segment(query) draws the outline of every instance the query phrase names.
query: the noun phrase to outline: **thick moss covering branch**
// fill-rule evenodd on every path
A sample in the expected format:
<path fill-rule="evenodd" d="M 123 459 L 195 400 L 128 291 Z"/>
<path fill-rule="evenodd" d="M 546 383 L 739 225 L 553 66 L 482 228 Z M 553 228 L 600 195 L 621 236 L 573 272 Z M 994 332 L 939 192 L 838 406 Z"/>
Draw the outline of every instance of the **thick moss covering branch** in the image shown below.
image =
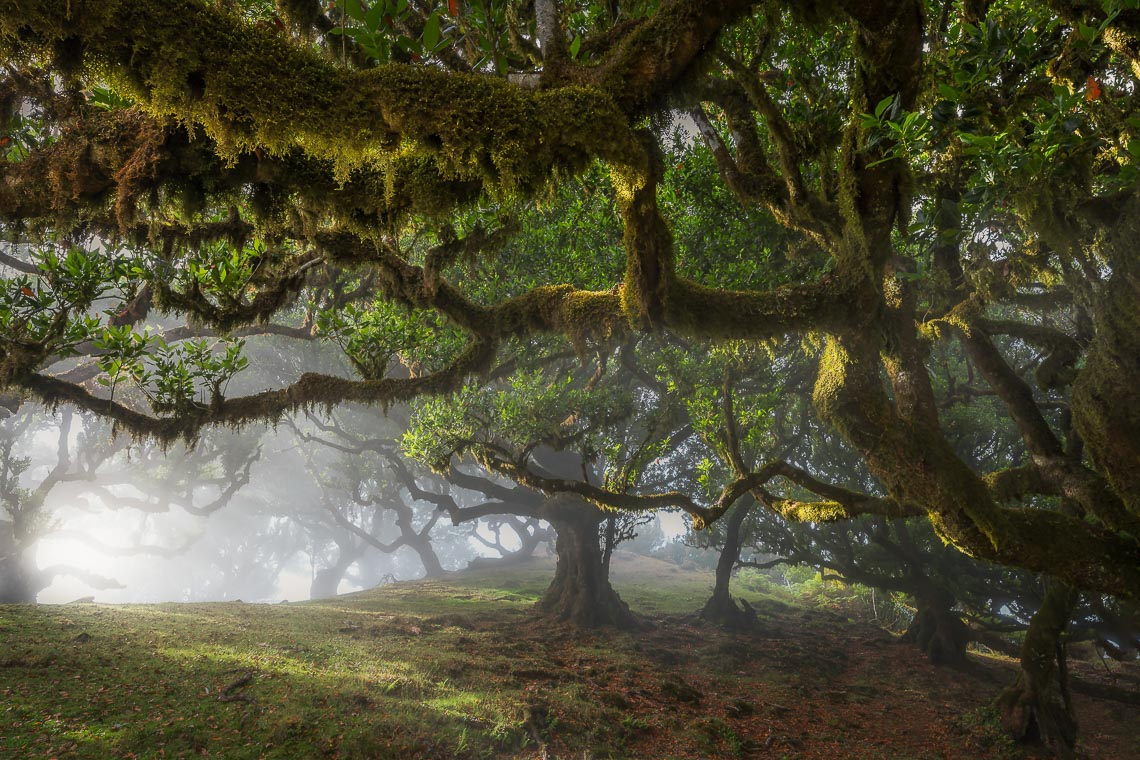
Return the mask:
<path fill-rule="evenodd" d="M 1140 591 L 1140 542 L 1062 513 L 1045 510 L 1002 508 L 995 503 L 984 481 L 962 462 L 939 431 L 905 422 L 897 416 L 870 359 L 855 360 L 851 354 L 867 350 L 867 337 L 860 340 L 832 340 L 825 351 L 815 391 L 815 401 L 822 414 L 862 451 L 867 462 L 894 498 L 924 505 L 938 534 L 972 556 L 1011 564 L 1061 577 L 1077 587 L 1136 598 Z"/>
<path fill-rule="evenodd" d="M 265 217 L 266 206 L 289 199 L 288 207 L 307 217 L 318 214 L 361 226 L 365 218 L 370 232 L 376 220 L 393 225 L 415 213 L 436 217 L 471 201 L 483 191 L 480 181 L 444 177 L 432 157 L 405 152 L 339 177 L 334 160 L 310 156 L 299 146 L 277 157 L 257 150 L 227 162 L 218 157 L 219 146 L 189 125 L 178 125 L 174 119 L 150 116 L 136 108 L 106 111 L 92 105 L 73 106 L 59 138 L 33 148 L 24 160 L 0 162 L 0 218 L 29 227 L 54 224 L 57 228 L 78 227 L 108 239 L 125 238 L 137 244 L 180 244 L 192 246 L 216 239 L 243 240 L 254 230 L 232 230 L 233 234 L 211 236 L 205 225 L 160 221 L 175 212 L 190 217 L 205 208 L 247 201 Z M 258 224 L 272 235 L 280 235 L 279 220 L 263 217 Z M 304 236 L 305 229 L 289 229 L 286 234 Z M 52 106 L 39 99 L 29 101 L 39 108 Z M 213 233 L 225 232 L 215 223 Z"/>
<path fill-rule="evenodd" d="M 216 398 L 191 413 L 185 412 L 176 417 L 156 417 L 141 413 L 114 400 L 98 397 L 81 386 L 40 373 L 26 372 L 15 381 L 33 397 L 50 407 L 68 403 L 110 419 L 134 436 L 152 438 L 166 445 L 180 440 L 195 441 L 203 427 L 210 425 L 238 426 L 278 420 L 286 414 L 300 409 L 331 408 L 347 402 L 387 406 L 421 396 L 446 394 L 459 388 L 466 378 L 486 372 L 494 358 L 495 345 L 474 341 L 453 363 L 440 371 L 412 378 L 387 378 L 379 380 L 355 380 L 315 373 L 306 373 L 293 383 L 283 388 L 232 399 Z"/>
<path fill-rule="evenodd" d="M 150 112 L 199 124 L 230 160 L 258 148 L 280 156 L 295 148 L 336 163 L 345 177 L 351 169 L 391 157 L 408 146 L 433 155 L 442 172 L 449 177 L 481 180 L 491 190 L 533 189 L 544 182 L 553 168 L 578 169 L 595 156 L 620 160 L 637 153 L 628 118 L 605 92 L 576 87 L 532 93 L 490 76 L 448 73 L 430 67 L 393 64 L 356 72 L 336 67 L 302 45 L 218 9 L 214 4 L 189 0 L 90 0 L 19 0 L 0 7 L 0 39 L 9 58 L 59 65 L 65 57 L 79 68 L 102 73 L 124 83 Z"/>
<path fill-rule="evenodd" d="M 656 198 L 663 173 L 660 151 L 654 145 L 645 145 L 646 165 L 623 164 L 614 170 L 614 181 L 624 226 L 626 270 L 621 293 L 623 311 L 633 329 L 666 327 L 683 334 L 709 339 L 766 338 L 801 329 L 837 330 L 849 324 L 858 312 L 860 296 L 867 293 L 861 281 L 827 274 L 814 283 L 784 285 L 768 290 L 738 290 L 708 287 L 679 275 L 676 270 L 674 240 Z"/>

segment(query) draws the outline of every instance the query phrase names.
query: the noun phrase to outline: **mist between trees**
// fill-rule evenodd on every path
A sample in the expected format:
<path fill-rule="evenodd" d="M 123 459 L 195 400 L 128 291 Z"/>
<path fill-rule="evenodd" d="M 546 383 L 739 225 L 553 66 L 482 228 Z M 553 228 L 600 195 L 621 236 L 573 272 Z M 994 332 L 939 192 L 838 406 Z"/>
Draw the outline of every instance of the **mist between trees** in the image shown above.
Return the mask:
<path fill-rule="evenodd" d="M 9 415 L 0 426 L 0 601 L 30 601 L 65 575 L 100 594 L 125 582 L 85 552 L 177 569 L 129 584 L 132 598 L 276 599 L 284 581 L 307 597 L 552 552 L 557 566 L 534 614 L 585 628 L 644 624 L 608 581 L 617 546 L 709 563 L 713 592 L 700 615 L 711 624 L 753 630 L 758 615 L 728 591 L 740 566 L 788 580 L 799 566 L 880 592 L 895 628 L 939 663 L 963 668 L 971 642 L 1020 651 L 1020 676 L 999 698 L 1007 730 L 1069 755 L 1076 743 L 1064 645 L 1088 639 L 1113 658 L 1137 658 L 1140 584 L 1140 213 L 1139 10 L 1136 2 L 694 2 L 318 2 L 311 0 L 11 0 L 0 8 L 0 262 L 0 383 Z M 681 542 L 660 532 L 661 514 L 684 528 Z"/>

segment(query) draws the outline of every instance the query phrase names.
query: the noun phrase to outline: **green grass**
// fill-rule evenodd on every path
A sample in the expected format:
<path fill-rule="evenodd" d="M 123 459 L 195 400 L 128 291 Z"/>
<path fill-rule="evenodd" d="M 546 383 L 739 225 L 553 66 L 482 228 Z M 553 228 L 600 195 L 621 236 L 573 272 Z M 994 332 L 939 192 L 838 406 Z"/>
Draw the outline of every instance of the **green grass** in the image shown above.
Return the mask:
<path fill-rule="evenodd" d="M 267 606 L 236 603 L 103 607 L 90 605 L 0 608 L 0 639 L 3 643 L 0 676 L 6 727 L 0 739 L 0 757 L 69 756 L 96 757 L 210 755 L 230 757 L 306 757 L 340 753 L 347 756 L 447 756 L 463 741 L 470 756 L 490 756 L 523 743 L 517 700 L 480 673 L 497 664 L 493 658 L 470 663 L 457 640 L 477 641 L 492 636 L 430 621 L 427 611 L 485 612 L 492 605 L 497 616 L 521 618 L 527 603 L 505 601 L 492 593 L 467 594 L 441 583 L 426 588 L 394 587 L 385 593 L 301 605 Z M 257 701 L 218 701 L 220 691 L 246 673 L 254 673 L 252 683 L 235 693 Z"/>
<path fill-rule="evenodd" d="M 755 605 L 764 627 L 754 634 L 729 633 L 701 623 L 694 615 L 711 591 L 711 574 L 623 553 L 614 558 L 615 585 L 634 610 L 653 622 L 637 632 L 584 632 L 534 618 L 532 606 L 554 571 L 550 561 L 451 576 L 441 580 L 395 584 L 330 600 L 284 605 L 220 604 L 0 606 L 0 758 L 539 758 L 735 757 L 752 755 L 758 747 L 771 756 L 844 757 L 844 746 L 859 747 L 866 757 L 938 757 L 940 736 L 985 733 L 983 745 L 997 751 L 991 727 L 946 711 L 945 674 L 926 665 L 916 653 L 865 626 L 858 634 L 842 616 L 801 606 L 803 602 L 760 583 L 737 589 Z M 967 717 L 993 699 L 992 681 L 955 696 Z M 883 639 L 848 655 L 851 637 Z M 1126 738 L 1131 713 L 1119 720 Z M 892 752 L 872 742 L 884 736 Z"/>
<path fill-rule="evenodd" d="M 227 757 L 491 757 L 516 754 L 526 746 L 536 747 L 535 729 L 528 724 L 528 702 L 534 681 L 544 682 L 547 699 L 573 705 L 575 684 L 560 684 L 560 676 L 545 677 L 550 665 L 529 643 L 515 648 L 501 632 L 527 622 L 529 610 L 549 580 L 549 562 L 450 579 L 398 584 L 324 601 L 272 606 L 237 603 L 98 606 L 0 607 L 0 636 L 5 654 L 0 661 L 0 686 L 7 725 L 0 739 L 0 757 L 168 757 L 206 755 Z M 613 737 L 591 736 L 599 746 L 621 739 L 620 715 L 611 708 L 586 705 L 569 719 L 594 724 L 599 711 L 614 724 Z M 223 689 L 249 672 L 253 681 L 233 693 L 251 700 L 218 701 Z"/>

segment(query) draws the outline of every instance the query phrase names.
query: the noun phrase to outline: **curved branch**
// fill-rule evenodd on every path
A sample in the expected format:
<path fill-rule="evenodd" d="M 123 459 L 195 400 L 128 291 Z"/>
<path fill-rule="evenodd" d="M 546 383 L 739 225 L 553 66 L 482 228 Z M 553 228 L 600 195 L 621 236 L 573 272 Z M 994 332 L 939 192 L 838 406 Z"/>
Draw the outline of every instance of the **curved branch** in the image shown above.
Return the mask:
<path fill-rule="evenodd" d="M 78 0 L 16 0 L 0 17 L 0 33 L 7 53 L 65 44 L 78 51 L 89 66 L 112 72 L 129 82 L 151 112 L 199 122 L 232 156 L 261 146 L 279 154 L 302 144 L 307 152 L 341 164 L 365 162 L 350 157 L 391 150 L 403 140 L 417 141 L 453 173 L 496 187 L 537 187 L 554 167 L 576 168 L 597 155 L 622 160 L 638 153 L 630 140 L 622 147 L 621 134 L 629 135 L 628 119 L 608 93 L 579 87 L 529 93 L 493 77 L 445 72 L 434 67 L 390 64 L 357 73 L 334 66 L 303 44 L 209 4 L 187 0 L 135 0 L 128 3 L 82 2 Z M 651 82 L 671 82 L 695 55 L 679 50 Z M 680 3 L 683 21 L 708 27 L 697 2 Z M 651 86 L 631 87 L 624 78 L 612 93 L 636 90 L 639 103 Z M 249 81 L 258 82 L 259 98 L 249 98 Z M 638 62 L 653 60 L 648 51 L 639 51 Z M 686 38 L 699 48 L 708 39 Z M 464 118 L 445 118 L 447 114 L 464 114 Z M 751 4 L 737 1 L 740 11 Z"/>
<path fill-rule="evenodd" d="M 800 169 L 801 155 L 791 127 L 771 98 L 761 79 L 753 72 L 747 70 L 743 64 L 728 55 L 721 55 L 717 58 L 727 66 L 767 125 L 778 150 L 782 175 L 787 188 L 788 201 L 794 205 L 804 204 L 807 199 L 807 191 Z"/>
<path fill-rule="evenodd" d="M 67 576 L 75 578 L 86 585 L 99 590 L 122 589 L 126 587 L 116 579 L 87 571 L 65 563 L 60 563 L 39 569 L 37 574 L 38 582 L 43 584 L 41 588 L 46 588 L 56 576 Z"/>
<path fill-rule="evenodd" d="M 138 544 L 127 546 L 114 546 L 96 539 L 86 532 L 75 530 L 60 530 L 51 532 L 48 537 L 52 540 L 67 540 L 79 542 L 103 554 L 116 557 L 139 556 L 154 556 L 166 558 L 172 558 L 184 554 L 200 540 L 202 534 L 192 537 L 181 545 L 170 547 L 151 544 Z"/>
<path fill-rule="evenodd" d="M 359 381 L 315 373 L 306 373 L 288 387 L 233 399 L 217 399 L 209 406 L 198 406 L 179 417 L 161 417 L 144 414 L 113 400 L 99 397 L 84 388 L 41 373 L 27 372 L 15 378 L 13 382 L 49 406 L 70 403 L 108 418 L 135 436 L 171 443 L 180 439 L 193 441 L 206 425 L 241 426 L 257 422 L 274 421 L 298 409 L 352 402 L 385 406 L 421 395 L 442 394 L 458 389 L 467 376 L 480 374 L 489 367 L 495 352 L 494 344 L 475 341 L 450 366 L 437 372 L 413 378 L 370 380 Z"/>
<path fill-rule="evenodd" d="M 4 251 L 0 250 L 0 264 L 8 267 L 22 273 L 37 276 L 42 274 L 41 270 L 36 266 L 11 255 Z"/>

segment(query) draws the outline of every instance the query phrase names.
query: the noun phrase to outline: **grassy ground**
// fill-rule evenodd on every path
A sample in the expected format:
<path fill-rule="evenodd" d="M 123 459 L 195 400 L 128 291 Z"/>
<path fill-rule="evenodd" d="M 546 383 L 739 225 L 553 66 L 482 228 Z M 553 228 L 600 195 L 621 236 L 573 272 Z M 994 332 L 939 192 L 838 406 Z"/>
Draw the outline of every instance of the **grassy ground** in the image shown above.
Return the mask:
<path fill-rule="evenodd" d="M 752 601 L 764 624 L 755 634 L 733 634 L 703 624 L 693 616 L 711 590 L 708 574 L 633 555 L 616 556 L 614 585 L 649 624 L 641 631 L 584 633 L 537 621 L 529 611 L 553 571 L 549 561 L 453 576 L 441 581 L 402 583 L 320 602 L 270 606 L 237 603 L 127 606 L 78 605 L 0 608 L 0 757 L 437 758 L 769 757 L 774 758 L 1015 758 L 1031 756 L 1003 740 L 987 704 L 1014 672 L 1010 661 L 976 657 L 969 674 L 940 670 L 874 626 L 852 621 L 847 610 L 823 610 L 772 590 L 736 589 Z M 1080 698 L 1084 756 L 1095 758 L 1140 757 L 1140 708 Z"/>

